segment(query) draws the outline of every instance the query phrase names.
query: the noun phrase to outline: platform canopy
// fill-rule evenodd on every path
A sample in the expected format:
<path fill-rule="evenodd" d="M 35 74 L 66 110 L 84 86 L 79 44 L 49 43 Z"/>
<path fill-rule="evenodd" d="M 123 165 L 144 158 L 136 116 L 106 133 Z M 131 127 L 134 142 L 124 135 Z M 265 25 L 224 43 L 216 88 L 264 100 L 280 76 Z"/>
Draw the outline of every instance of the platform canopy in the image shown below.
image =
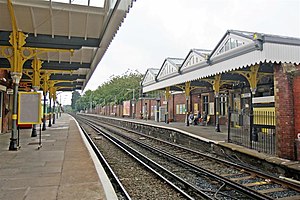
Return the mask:
<path fill-rule="evenodd" d="M 50 52 L 39 55 L 37 58 L 43 61 L 41 70 L 51 70 L 50 80 L 66 80 L 66 83 L 62 82 L 59 83 L 61 87 L 66 86 L 63 90 L 83 90 L 106 51 L 122 23 L 132 4 L 133 0 L 36 0 L 12 0 L 12 3 L 16 19 L 17 29 L 27 35 L 25 47 L 42 48 L 75 49 L 73 56 L 68 52 Z M 9 46 L 9 36 L 12 31 L 12 22 L 9 10 L 7 4 L 7 0 L 0 0 L 0 46 Z M 0 54 L 0 68 L 10 68 L 9 61 Z M 32 58 L 24 63 L 24 69 L 31 69 Z M 25 74 L 22 79 L 28 78 Z M 65 69 L 70 71 L 63 72 Z"/>
<path fill-rule="evenodd" d="M 300 64 L 300 38 L 273 35 L 261 33 L 232 30 L 228 30 L 224 35 L 216 46 L 212 51 L 200 49 L 192 49 L 184 60 L 178 59 L 176 60 L 182 62 L 173 65 L 165 64 L 167 59 L 164 62 L 164 63 L 160 69 L 155 69 L 147 70 L 142 82 L 143 92 L 145 93 L 159 90 L 163 90 L 170 86 L 172 91 L 177 89 L 173 87 L 179 85 L 183 85 L 187 82 L 191 82 L 191 86 L 206 86 L 201 79 L 210 79 L 216 75 L 221 74 L 221 79 L 228 81 L 245 81 L 243 76 L 231 73 L 235 71 L 250 71 L 249 67 L 258 64 L 260 65 L 259 73 L 272 74 L 273 72 L 273 68 L 268 67 L 267 64 L 281 63 L 285 64 L 298 65 Z M 159 71 L 155 75 L 153 71 Z"/>

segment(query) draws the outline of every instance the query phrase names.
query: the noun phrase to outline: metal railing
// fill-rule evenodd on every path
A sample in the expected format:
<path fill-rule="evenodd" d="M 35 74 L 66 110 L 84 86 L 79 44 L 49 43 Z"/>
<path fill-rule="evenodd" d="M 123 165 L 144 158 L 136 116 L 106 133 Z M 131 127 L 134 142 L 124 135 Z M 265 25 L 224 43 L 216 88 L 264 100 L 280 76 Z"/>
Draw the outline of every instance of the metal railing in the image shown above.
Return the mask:
<path fill-rule="evenodd" d="M 228 117 L 229 121 L 228 126 L 228 142 L 231 142 L 240 145 L 265 153 L 273 155 L 277 154 L 276 153 L 276 149 L 275 144 L 276 140 L 275 111 L 253 111 L 253 122 L 251 125 L 250 114 L 241 113 L 234 111 L 230 110 Z"/>

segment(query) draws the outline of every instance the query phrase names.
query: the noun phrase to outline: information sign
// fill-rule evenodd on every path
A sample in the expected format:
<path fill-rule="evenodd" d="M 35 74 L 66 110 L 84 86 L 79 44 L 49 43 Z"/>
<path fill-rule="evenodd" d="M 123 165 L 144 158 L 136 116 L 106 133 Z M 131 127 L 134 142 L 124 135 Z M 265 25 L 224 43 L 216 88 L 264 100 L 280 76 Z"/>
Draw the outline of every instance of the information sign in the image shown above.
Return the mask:
<path fill-rule="evenodd" d="M 37 92 L 19 92 L 18 101 L 18 124 L 40 124 L 41 122 L 41 103 L 40 98 L 41 100 L 41 94 Z"/>

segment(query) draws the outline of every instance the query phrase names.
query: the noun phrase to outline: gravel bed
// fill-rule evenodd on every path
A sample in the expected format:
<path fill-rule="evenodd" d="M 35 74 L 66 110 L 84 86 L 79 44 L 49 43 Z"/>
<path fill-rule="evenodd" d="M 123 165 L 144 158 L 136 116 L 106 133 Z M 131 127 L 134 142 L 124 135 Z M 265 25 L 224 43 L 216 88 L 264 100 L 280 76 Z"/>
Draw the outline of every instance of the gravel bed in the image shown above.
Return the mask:
<path fill-rule="evenodd" d="M 287 190 L 289 191 L 276 192 L 268 193 L 268 195 L 274 198 L 277 198 L 290 197 L 298 195 L 300 195 L 300 194 L 294 191 L 293 191 Z"/>
<path fill-rule="evenodd" d="M 181 166 L 176 163 L 166 160 L 166 158 L 157 156 L 157 154 L 150 152 L 142 147 L 133 143 L 128 141 L 120 136 L 116 135 L 117 139 L 118 138 L 144 155 L 158 163 L 174 173 L 178 176 L 183 178 L 186 181 L 194 185 L 203 191 L 211 191 L 209 192 L 205 192 L 209 195 L 213 197 L 213 196 L 221 186 L 220 183 L 214 180 L 209 180 L 209 178 L 204 175 L 200 175 L 196 172 L 192 170 L 190 170 L 185 166 Z M 233 199 L 232 194 L 236 195 L 234 196 L 236 197 L 240 197 L 237 199 L 248 199 L 243 196 L 243 195 L 236 192 L 234 190 L 224 191 L 221 190 L 217 197 L 220 199 Z M 181 154 L 182 156 L 182 151 Z M 226 194 L 225 196 L 223 195 Z"/>
<path fill-rule="evenodd" d="M 129 157 L 126 153 L 121 151 L 116 147 L 104 138 L 100 140 L 94 140 L 95 143 L 114 171 L 119 178 L 125 188 L 132 199 L 185 199 L 183 196 L 168 185 L 147 169 L 146 169 L 136 162 L 133 158 Z M 84 129 L 91 133 L 91 129 L 85 125 Z M 93 138 L 98 135 L 94 133 L 90 135 Z"/>
<path fill-rule="evenodd" d="M 251 179 L 239 180 L 238 183 L 243 185 L 244 184 L 254 183 L 257 182 L 261 182 L 266 181 L 264 179 L 260 178 L 249 178 Z"/>
<path fill-rule="evenodd" d="M 251 175 L 246 173 L 245 173 L 243 174 L 236 174 L 229 176 L 225 176 L 229 179 L 238 178 L 249 176 Z"/>
<path fill-rule="evenodd" d="M 258 190 L 266 190 L 272 188 L 281 188 L 282 186 L 278 184 L 274 184 L 270 185 L 268 184 L 264 184 L 266 185 L 257 185 L 250 187 L 251 189 Z"/>

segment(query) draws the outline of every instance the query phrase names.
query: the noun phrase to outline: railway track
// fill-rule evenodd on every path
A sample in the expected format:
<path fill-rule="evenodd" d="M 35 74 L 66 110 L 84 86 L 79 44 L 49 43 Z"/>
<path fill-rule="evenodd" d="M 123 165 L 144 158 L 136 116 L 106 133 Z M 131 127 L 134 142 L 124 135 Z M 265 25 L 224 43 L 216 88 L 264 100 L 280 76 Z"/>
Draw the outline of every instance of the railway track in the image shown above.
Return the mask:
<path fill-rule="evenodd" d="M 105 160 L 105 170 L 110 169 L 108 173 L 107 173 L 114 187 L 119 199 L 195 199 L 174 184 L 170 181 L 160 174 L 162 170 L 162 168 L 158 174 L 159 169 L 154 169 L 154 167 L 159 168 L 155 165 L 149 166 L 150 162 L 145 162 L 139 158 L 141 157 L 134 154 L 110 138 L 105 136 L 97 127 L 78 120 L 86 135 L 90 135 L 90 141 L 100 154 L 103 154 L 101 160 Z M 209 197 L 203 194 L 199 194 L 193 193 L 196 199 L 210 199 Z M 175 180 L 187 188 L 190 187 L 184 182 L 180 182 L 180 180 Z M 91 126 L 98 131 L 91 135 Z M 172 177 L 169 174 L 169 178 L 177 179 L 177 177 Z M 99 140 L 99 132 L 101 135 Z M 91 138 L 95 138 L 93 142 Z M 103 161 L 101 161 L 102 165 Z"/>
<path fill-rule="evenodd" d="M 220 194 L 217 195 L 218 198 L 227 198 L 226 196 L 239 196 L 235 199 L 241 199 L 251 197 L 257 199 L 300 199 L 299 185 L 291 183 L 265 173 L 230 162 L 223 160 L 192 150 L 167 142 L 153 138 L 143 134 L 141 135 L 135 132 L 126 130 L 126 134 L 123 129 L 122 131 L 118 128 L 111 128 L 106 125 L 106 129 L 119 135 L 119 139 L 124 138 L 133 142 L 136 149 L 141 148 L 140 145 L 147 149 L 153 149 L 148 151 L 152 152 L 154 151 L 158 154 L 163 155 L 174 163 L 182 163 L 180 164 L 186 168 L 179 169 L 175 172 L 178 176 L 185 177 L 189 177 L 190 180 L 199 183 L 199 176 L 214 177 L 216 182 L 222 182 L 227 193 L 222 194 L 222 185 L 218 184 L 209 188 L 207 183 L 204 184 L 207 189 L 214 191 L 219 190 Z M 149 155 L 149 153 L 145 153 L 149 157 L 155 159 L 153 155 Z M 99 123 L 94 118 L 92 123 Z M 160 161 L 162 166 L 165 161 Z M 169 168 L 174 168 L 174 166 L 169 166 Z M 119 133 L 122 132 L 122 137 Z M 188 165 L 190 168 L 186 169 Z"/>

